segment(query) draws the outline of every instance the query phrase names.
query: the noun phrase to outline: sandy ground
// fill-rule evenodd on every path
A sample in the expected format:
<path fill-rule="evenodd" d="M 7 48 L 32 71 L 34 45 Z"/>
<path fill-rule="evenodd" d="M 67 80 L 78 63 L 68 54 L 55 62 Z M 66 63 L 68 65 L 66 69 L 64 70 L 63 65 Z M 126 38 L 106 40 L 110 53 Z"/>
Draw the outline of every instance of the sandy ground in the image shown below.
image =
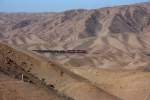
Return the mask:
<path fill-rule="evenodd" d="M 26 83 L 25 82 L 14 79 L 11 78 L 7 76 L 0 72 L 0 100 L 65 100 L 59 97 L 55 94 L 49 91 L 37 87 L 32 84 Z"/>
<path fill-rule="evenodd" d="M 150 86 L 149 88 L 150 82 L 150 74 L 149 72 L 135 71 L 118 71 L 102 69 L 88 68 L 76 68 L 72 69 L 73 72 L 85 78 L 89 81 L 94 84 L 98 87 L 108 92 L 109 93 L 121 98 L 121 99 L 126 100 L 150 100 Z"/>

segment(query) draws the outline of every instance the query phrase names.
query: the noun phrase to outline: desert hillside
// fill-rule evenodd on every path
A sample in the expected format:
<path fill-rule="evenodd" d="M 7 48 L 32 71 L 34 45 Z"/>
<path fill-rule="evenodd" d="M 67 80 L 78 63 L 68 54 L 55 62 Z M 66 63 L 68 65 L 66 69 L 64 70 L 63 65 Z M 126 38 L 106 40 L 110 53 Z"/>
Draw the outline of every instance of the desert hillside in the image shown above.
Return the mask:
<path fill-rule="evenodd" d="M 143 3 L 141 4 L 129 5 L 89 10 L 81 9 L 77 10 L 73 10 L 57 13 L 0 13 L 0 100 L 150 100 L 150 23 L 150 3 Z M 86 51 L 83 53 L 67 53 L 68 50 L 81 50 Z M 36 52 L 39 50 L 49 50 L 54 52 Z"/>
<path fill-rule="evenodd" d="M 0 40 L 27 50 L 48 50 L 46 49 L 54 50 L 58 50 L 77 49 L 86 50 L 89 54 L 80 55 L 82 54 L 71 55 L 67 54 L 61 55 L 45 53 L 44 55 L 50 58 L 58 61 L 69 66 L 78 67 L 87 67 L 87 66 L 91 67 L 123 69 L 147 69 L 147 66 L 149 66 L 150 42 L 150 33 L 149 35 L 150 27 L 150 3 L 145 3 L 143 4 L 132 5 L 126 6 L 121 6 L 110 8 L 105 8 L 93 10 L 75 10 L 67 11 L 60 13 L 29 13 L 31 14 L 25 13 L 0 13 Z"/>
<path fill-rule="evenodd" d="M 42 100 L 40 99 L 49 100 L 142 100 L 140 99 L 149 100 L 150 98 L 150 87 L 149 89 L 150 81 L 150 74 L 148 71 L 134 70 L 120 70 L 104 69 L 88 67 L 69 68 L 55 61 L 52 61 L 40 55 L 25 51 L 21 49 L 8 45 L 4 43 L 0 43 L 0 93 L 0 97 L 3 100 L 17 100 L 15 99 L 23 100 Z"/>
<path fill-rule="evenodd" d="M 8 45 L 3 43 L 0 43 L 0 94 L 0 98 L 2 98 L 2 100 L 42 100 L 40 99 L 49 100 L 93 100 L 91 99 L 98 100 L 120 100 L 120 98 L 111 94 L 108 93 L 104 90 L 96 86 L 90 82 L 85 78 L 65 68 L 57 63 L 51 61 L 44 57 L 27 52 L 24 51 Z"/>

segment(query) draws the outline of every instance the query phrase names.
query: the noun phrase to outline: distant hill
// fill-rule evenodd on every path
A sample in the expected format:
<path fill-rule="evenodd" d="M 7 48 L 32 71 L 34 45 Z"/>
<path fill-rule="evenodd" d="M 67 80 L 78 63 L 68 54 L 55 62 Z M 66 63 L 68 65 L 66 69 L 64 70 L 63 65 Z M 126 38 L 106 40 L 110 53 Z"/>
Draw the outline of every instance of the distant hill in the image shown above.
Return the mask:
<path fill-rule="evenodd" d="M 49 49 L 52 50 L 56 50 L 79 49 L 88 51 L 88 54 L 68 55 L 57 55 L 43 54 L 46 56 L 54 60 L 56 60 L 66 65 L 74 67 L 82 67 L 86 66 L 103 68 L 118 69 L 149 69 L 147 68 L 150 64 L 150 33 L 149 35 L 150 29 L 150 3 L 141 3 L 143 4 L 138 4 L 126 6 L 111 7 L 92 10 L 73 10 L 67 11 L 60 13 L 19 13 L 0 13 L 0 40 L 27 50 L 45 50 Z"/>

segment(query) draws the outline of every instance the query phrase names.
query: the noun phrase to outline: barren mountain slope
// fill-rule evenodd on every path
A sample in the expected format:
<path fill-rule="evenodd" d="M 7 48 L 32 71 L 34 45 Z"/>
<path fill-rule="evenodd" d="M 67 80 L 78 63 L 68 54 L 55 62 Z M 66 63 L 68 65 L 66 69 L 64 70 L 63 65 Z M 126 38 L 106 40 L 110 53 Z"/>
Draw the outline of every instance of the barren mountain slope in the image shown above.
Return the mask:
<path fill-rule="evenodd" d="M 57 60 L 63 64 L 70 66 L 77 67 L 91 66 L 94 67 L 118 69 L 146 69 L 150 64 L 150 32 L 149 34 L 150 28 L 150 3 L 145 3 L 143 4 L 139 4 L 127 6 L 121 6 L 110 8 L 105 8 L 93 10 L 73 10 L 60 13 L 33 13 L 35 14 L 19 13 L 12 14 L 4 13 L 0 13 L 0 40 L 8 43 L 28 50 L 39 49 L 83 49 L 88 51 L 88 54 L 81 55 L 79 54 L 73 55 L 63 54 L 65 55 L 45 54 L 44 55 L 55 60 Z"/>
<path fill-rule="evenodd" d="M 10 81 L 14 78 L 18 80 L 24 79 L 23 80 L 24 82 L 17 81 L 21 86 L 21 83 L 24 87 L 20 87 L 18 84 L 18 89 L 12 81 L 12 84 L 13 88 L 9 87 L 9 85 L 3 85 L 5 86 L 7 91 L 16 89 L 16 91 L 20 91 L 26 94 L 23 94 L 25 95 L 19 94 L 15 96 L 25 96 L 29 94 L 25 91 L 29 91 L 33 84 L 35 87 L 39 87 L 39 90 L 36 90 L 40 92 L 40 88 L 41 89 L 44 89 L 46 93 L 52 93 L 49 96 L 53 95 L 57 97 L 58 96 L 62 100 L 93 100 L 91 99 L 98 100 L 120 100 L 119 97 L 114 96 L 95 86 L 85 79 L 85 78 L 75 74 L 70 71 L 66 69 L 62 66 L 53 62 L 52 62 L 46 58 L 18 49 L 2 43 L 0 43 L 0 72 L 11 77 Z M 48 95 L 43 93 L 43 97 L 45 95 L 45 100 L 47 98 L 52 100 L 51 97 L 47 97 L 47 96 Z M 25 84 L 32 85 L 27 88 Z M 34 94 L 35 93 L 34 89 L 30 91 Z M 27 89 L 28 90 L 19 90 L 23 88 Z M 11 94 L 13 98 L 13 90 L 10 95 L 11 97 Z M 0 84 L 5 82 L 3 79 Z M 4 97 L 2 94 L 2 98 L 6 98 L 4 94 Z M 36 96 L 40 95 L 39 96 L 39 100 L 41 95 L 37 94 Z M 5 91 L 2 87 L 2 92 Z M 29 96 L 29 100 L 33 98 L 32 97 L 30 98 Z M 5 79 L 5 76 L 1 77 Z M 9 100 L 9 97 L 8 99 L 5 100 Z M 7 76 L 6 79 L 7 81 Z M 23 99 L 18 99 L 21 100 Z M 42 94 L 42 90 L 41 91 Z"/>
<path fill-rule="evenodd" d="M 150 81 L 150 74 L 149 72 L 141 71 L 128 71 L 118 70 L 116 71 L 112 70 L 108 70 L 93 68 L 73 68 L 72 71 L 77 74 L 81 76 L 86 78 L 87 79 L 92 83 L 96 85 L 97 87 L 101 88 L 109 93 L 119 97 L 123 100 L 150 100 L 150 87 L 149 89 Z"/>
<path fill-rule="evenodd" d="M 0 86 L 4 86 L 5 88 L 1 88 L 1 91 L 7 93 L 11 91 L 9 96 L 2 95 L 0 95 L 1 98 L 6 98 L 6 100 L 9 100 L 9 97 L 16 98 L 23 98 L 26 100 L 28 94 L 29 95 L 26 91 L 33 91 L 30 93 L 36 94 L 33 87 L 39 92 L 44 94 L 46 99 L 54 98 L 62 100 L 68 100 L 66 99 L 73 100 L 71 99 L 80 100 L 121 100 L 139 100 L 143 99 L 148 100 L 150 99 L 150 87 L 149 89 L 150 81 L 150 74 L 148 69 L 143 71 L 139 70 L 134 71 L 116 70 L 117 69 L 112 70 L 86 67 L 84 68 L 74 68 L 68 69 L 64 66 L 59 64 L 54 61 L 53 62 L 49 60 L 43 56 L 33 54 L 2 43 L 0 45 L 0 72 L 2 73 L 0 77 Z M 13 95 L 13 90 L 20 93 L 20 94 Z M 39 94 L 37 93 L 34 98 L 36 98 Z M 22 79 L 23 74 L 23 81 L 17 81 Z M 17 88 L 15 82 L 18 82 Z M 46 95 L 49 94 L 49 97 Z M 41 98 L 43 97 L 39 97 L 39 99 Z M 7 80 L 7 85 L 6 83 Z"/>
<path fill-rule="evenodd" d="M 150 100 L 150 72 L 149 74 L 150 68 L 150 3 L 143 3 L 145 4 L 140 4 L 125 6 L 120 6 L 116 7 L 91 10 L 73 10 L 60 13 L 0 13 L 0 40 L 6 43 L 0 43 L 0 99 L 13 100 L 11 99 L 36 100 L 40 99 L 49 100 L 55 99 L 62 100 L 72 99 L 79 100 L 121 100 L 119 99 L 128 100 Z M 43 56 L 33 52 L 31 54 L 31 50 L 46 50 L 44 49 L 57 50 L 80 49 L 89 52 L 86 54 L 55 54 L 43 53 Z M 50 59 L 43 57 L 45 56 L 49 57 Z M 30 91 L 32 92 L 31 94 L 27 93 Z M 15 48 L 17 47 L 22 49 Z"/>

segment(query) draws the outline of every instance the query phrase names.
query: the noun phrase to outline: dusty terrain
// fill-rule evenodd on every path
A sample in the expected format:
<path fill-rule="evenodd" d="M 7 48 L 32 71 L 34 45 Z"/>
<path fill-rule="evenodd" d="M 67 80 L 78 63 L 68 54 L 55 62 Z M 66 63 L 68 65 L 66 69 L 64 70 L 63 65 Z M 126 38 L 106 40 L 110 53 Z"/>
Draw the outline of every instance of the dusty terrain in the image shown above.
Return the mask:
<path fill-rule="evenodd" d="M 20 80 L 22 79 L 22 75 L 24 76 L 23 81 L 35 86 L 46 89 L 55 96 L 55 95 L 62 98 L 62 99 L 69 100 L 93 100 L 91 99 L 98 100 L 120 100 L 119 98 L 108 93 L 92 84 L 82 77 L 73 73 L 57 63 L 53 62 L 52 62 L 46 58 L 33 54 L 29 52 L 26 52 L 22 50 L 17 49 L 13 47 L 11 47 L 5 44 L 1 43 L 0 46 L 0 72 L 1 72 L 10 77 L 15 79 Z M 10 89 L 8 88 L 6 84 L 6 88 Z M 27 84 L 25 83 L 21 82 L 24 84 Z M 19 87 L 17 88 L 16 86 L 17 90 Z M 37 99 L 32 99 L 35 100 Z"/>
<path fill-rule="evenodd" d="M 59 97 L 55 94 L 54 93 L 47 90 L 42 89 L 34 86 L 34 85 L 28 83 L 24 83 L 23 81 L 16 80 L 12 78 L 9 77 L 1 72 L 0 73 L 0 100 L 66 100 L 64 99 Z"/>
<path fill-rule="evenodd" d="M 121 99 L 126 100 L 150 100 L 150 87 L 149 89 L 150 81 L 150 74 L 149 72 L 137 71 L 115 71 L 103 69 L 87 68 L 76 68 L 71 70 L 73 71 L 73 72 L 85 78 L 98 87 L 108 92 L 109 93 L 121 98 Z"/>
<path fill-rule="evenodd" d="M 60 13 L 0 13 L 0 100 L 73 100 L 144 100 L 150 100 L 150 58 L 150 2 L 141 4 L 121 6 L 110 8 L 106 8 L 91 10 L 73 10 Z M 77 49 L 86 50 L 87 54 L 58 54 L 44 53 L 40 54 L 31 50 L 49 50 L 66 50 Z"/>
<path fill-rule="evenodd" d="M 85 67 L 90 66 L 94 67 L 114 69 L 114 68 L 119 69 L 145 69 L 149 66 L 150 42 L 150 33 L 149 35 L 150 27 L 150 3 L 145 3 L 141 4 L 126 6 L 121 6 L 110 8 L 105 8 L 93 10 L 73 10 L 60 13 L 37 13 L 33 14 L 23 13 L 0 13 L 0 40 L 27 50 L 32 50 L 37 49 L 43 50 L 47 49 L 56 50 L 79 49 L 83 49 L 88 51 L 88 54 L 84 55 L 66 55 L 44 54 L 46 56 L 50 58 L 58 61 L 64 64 L 69 65 L 73 67 Z"/>

